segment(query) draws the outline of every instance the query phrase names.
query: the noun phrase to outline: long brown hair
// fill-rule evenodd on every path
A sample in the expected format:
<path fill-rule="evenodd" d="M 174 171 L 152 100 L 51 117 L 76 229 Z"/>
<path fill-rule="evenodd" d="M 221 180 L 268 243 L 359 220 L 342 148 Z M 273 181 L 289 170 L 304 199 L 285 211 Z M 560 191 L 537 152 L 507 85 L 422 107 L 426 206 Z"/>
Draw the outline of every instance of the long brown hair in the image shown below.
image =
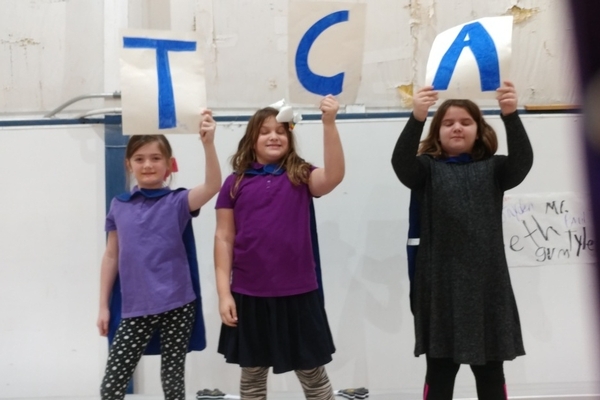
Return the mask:
<path fill-rule="evenodd" d="M 450 107 L 458 107 L 463 109 L 469 113 L 477 125 L 477 135 L 472 149 L 471 156 L 475 161 L 489 158 L 496 153 L 498 146 L 498 141 L 497 136 L 493 128 L 484 120 L 482 112 L 474 102 L 464 99 L 451 99 L 443 102 L 434 114 L 427 137 L 420 143 L 418 154 L 426 154 L 438 159 L 448 158 L 448 154 L 443 150 L 439 139 L 440 135 L 440 130 L 444 116 Z"/>
<path fill-rule="evenodd" d="M 260 134 L 260 130 L 265 121 L 271 117 L 275 118 L 279 111 L 271 107 L 267 107 L 257 111 L 250 119 L 247 125 L 245 133 L 238 144 L 238 148 L 231 160 L 233 170 L 237 175 L 235 183 L 232 187 L 230 194 L 233 198 L 238 188 L 246 170 L 252 168 L 252 163 L 257 161 L 257 159 L 254 148 Z M 298 185 L 302 183 L 308 183 L 310 172 L 310 165 L 296 153 L 296 149 L 295 138 L 288 123 L 283 123 L 288 141 L 288 150 L 284 157 L 279 161 L 279 167 L 285 169 L 289 179 L 294 185 Z"/>

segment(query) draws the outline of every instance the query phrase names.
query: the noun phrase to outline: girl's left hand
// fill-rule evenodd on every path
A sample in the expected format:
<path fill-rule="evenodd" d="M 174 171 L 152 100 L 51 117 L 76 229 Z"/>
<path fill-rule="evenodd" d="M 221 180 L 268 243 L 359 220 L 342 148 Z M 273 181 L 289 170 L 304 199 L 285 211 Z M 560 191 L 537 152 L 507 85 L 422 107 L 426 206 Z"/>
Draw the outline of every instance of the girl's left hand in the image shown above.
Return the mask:
<path fill-rule="evenodd" d="M 514 85 L 511 81 L 503 81 L 504 85 L 496 90 L 498 94 L 497 98 L 501 112 L 505 116 L 514 113 L 517 109 L 517 96 L 516 91 Z"/>
<path fill-rule="evenodd" d="M 336 118 L 337 113 L 339 109 L 339 104 L 333 95 L 327 95 L 322 99 L 320 103 L 319 108 L 322 112 L 322 123 L 327 124 L 334 123 Z"/>
<path fill-rule="evenodd" d="M 204 109 L 202 113 L 202 119 L 200 123 L 200 128 L 199 132 L 201 141 L 205 144 L 212 143 L 214 140 L 214 136 L 216 128 L 216 123 L 212 116 L 212 111 L 208 109 Z"/>

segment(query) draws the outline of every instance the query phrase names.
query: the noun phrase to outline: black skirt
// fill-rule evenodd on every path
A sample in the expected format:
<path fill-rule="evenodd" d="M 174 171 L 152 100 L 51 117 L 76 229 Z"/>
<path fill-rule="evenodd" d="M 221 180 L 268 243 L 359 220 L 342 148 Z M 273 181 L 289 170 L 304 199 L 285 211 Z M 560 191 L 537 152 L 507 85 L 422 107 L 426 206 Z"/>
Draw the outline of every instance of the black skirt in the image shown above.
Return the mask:
<path fill-rule="evenodd" d="M 297 295 L 281 297 L 257 297 L 233 293 L 237 311 L 238 325 L 234 328 L 222 324 L 218 348 L 218 352 L 224 355 L 228 363 L 238 364 L 242 367 L 273 367 L 273 373 L 282 373 L 294 370 L 309 370 L 326 364 L 332 360 L 331 356 L 335 351 L 333 340 L 322 301 L 317 290 L 311 292 Z"/>

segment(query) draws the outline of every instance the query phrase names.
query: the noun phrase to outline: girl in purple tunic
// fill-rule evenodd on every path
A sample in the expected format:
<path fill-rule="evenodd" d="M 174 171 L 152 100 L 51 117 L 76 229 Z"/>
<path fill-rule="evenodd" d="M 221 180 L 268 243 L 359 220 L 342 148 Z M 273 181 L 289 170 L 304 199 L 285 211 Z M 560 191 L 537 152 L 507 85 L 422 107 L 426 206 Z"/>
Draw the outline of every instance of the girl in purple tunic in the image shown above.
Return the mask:
<path fill-rule="evenodd" d="M 171 146 L 164 135 L 131 136 L 126 149 L 126 167 L 138 183 L 132 192 L 117 196 L 112 200 L 106 223 L 108 238 L 101 268 L 100 308 L 97 324 L 101 336 L 109 335 L 109 322 L 114 319 L 115 310 L 111 313 L 111 296 L 118 274 L 122 304 L 120 321 L 110 349 L 105 375 L 101 385 L 102 400 L 124 399 L 127 385 L 142 354 L 155 333 L 160 331 L 161 377 L 166 400 L 183 400 L 185 396 L 184 373 L 185 359 L 193 328 L 202 314 L 198 304 L 199 297 L 193 279 L 185 240 L 192 217 L 198 215 L 199 209 L 218 192 L 221 182 L 220 168 L 214 145 L 215 122 L 209 109 L 203 112 L 200 133 L 206 160 L 205 183 L 188 190 L 169 190 L 164 181 L 171 175 L 173 164 Z"/>
<path fill-rule="evenodd" d="M 265 399 L 268 368 L 273 367 L 274 374 L 295 370 L 307 398 L 333 400 L 334 395 L 324 367 L 335 350 L 323 303 L 319 294 L 310 234 L 310 206 L 312 198 L 322 196 L 333 190 L 343 179 L 345 168 L 343 151 L 335 120 L 339 105 L 334 96 L 326 96 L 320 103 L 324 133 L 324 168 L 315 168 L 298 156 L 296 152 L 290 114 L 270 107 L 259 110 L 251 118 L 232 161 L 234 173 L 226 179 L 217 200 L 217 225 L 215 237 L 215 265 L 220 314 L 223 322 L 218 351 L 225 356 L 227 362 L 239 364 L 242 369 L 240 393 L 242 399 Z"/>

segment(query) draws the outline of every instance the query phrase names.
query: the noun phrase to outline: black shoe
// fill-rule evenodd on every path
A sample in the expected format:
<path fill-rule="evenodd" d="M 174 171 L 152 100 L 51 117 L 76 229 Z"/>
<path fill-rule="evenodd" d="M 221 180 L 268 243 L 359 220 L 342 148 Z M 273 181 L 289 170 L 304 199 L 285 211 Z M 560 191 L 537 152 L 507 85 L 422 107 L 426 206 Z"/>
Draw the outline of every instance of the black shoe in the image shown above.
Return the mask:
<path fill-rule="evenodd" d="M 196 399 L 200 400 L 203 399 L 222 399 L 225 397 L 225 393 L 222 392 L 218 389 L 210 390 L 212 389 L 204 389 L 199 391 L 198 391 L 196 395 Z"/>
<path fill-rule="evenodd" d="M 362 387 L 360 388 L 354 388 L 339 390 L 334 392 L 335 395 L 343 396 L 344 398 L 352 400 L 355 399 L 363 400 L 369 397 L 369 392 L 367 388 Z"/>

